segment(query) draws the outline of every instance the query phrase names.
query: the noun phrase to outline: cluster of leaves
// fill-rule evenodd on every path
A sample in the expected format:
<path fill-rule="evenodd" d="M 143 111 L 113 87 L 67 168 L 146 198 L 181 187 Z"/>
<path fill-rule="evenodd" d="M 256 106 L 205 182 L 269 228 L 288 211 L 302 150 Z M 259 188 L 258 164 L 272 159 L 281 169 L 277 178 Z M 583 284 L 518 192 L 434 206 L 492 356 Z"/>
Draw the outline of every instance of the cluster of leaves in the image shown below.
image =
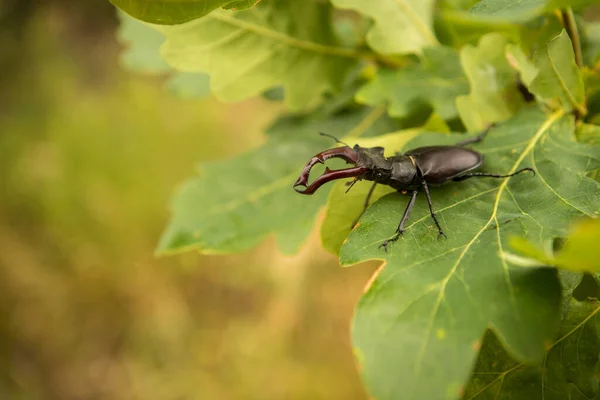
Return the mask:
<path fill-rule="evenodd" d="M 368 389 L 376 399 L 580 399 L 599 398 L 598 357 L 600 350 L 599 289 L 600 185 L 597 180 L 600 162 L 600 23 L 589 20 L 600 11 L 591 7 L 593 0 L 378 0 L 237 1 L 223 0 L 110 0 L 132 16 L 122 14 L 121 38 L 129 48 L 122 59 L 130 68 L 171 74 L 171 85 L 191 95 L 206 95 L 209 79 L 211 92 L 223 101 L 235 101 L 259 95 L 281 99 L 289 111 L 266 132 L 266 144 L 235 159 L 200 165 L 199 172 L 179 189 L 172 206 L 173 217 L 158 246 L 158 254 L 195 250 L 205 253 L 228 253 L 246 250 L 273 234 L 282 252 L 296 253 L 315 224 L 320 209 L 327 207 L 320 234 L 325 248 L 339 255 L 342 267 L 374 259 L 384 262 L 358 304 L 352 330 L 355 353 Z M 507 173 L 532 166 L 538 174 L 499 180 L 471 180 L 435 189 L 432 202 L 449 239 L 439 241 L 426 204 L 417 200 L 405 235 L 386 253 L 377 247 L 393 234 L 407 200 L 388 188 L 378 187 L 372 204 L 353 231 L 350 225 L 359 214 L 370 185 L 359 181 L 347 195 L 344 182 L 323 187 L 313 196 L 298 196 L 291 188 L 302 166 L 315 153 L 332 145 L 315 132 L 324 131 L 364 146 L 384 146 L 389 153 L 421 145 L 451 144 L 496 123 L 477 150 L 485 155 L 485 171 Z"/>

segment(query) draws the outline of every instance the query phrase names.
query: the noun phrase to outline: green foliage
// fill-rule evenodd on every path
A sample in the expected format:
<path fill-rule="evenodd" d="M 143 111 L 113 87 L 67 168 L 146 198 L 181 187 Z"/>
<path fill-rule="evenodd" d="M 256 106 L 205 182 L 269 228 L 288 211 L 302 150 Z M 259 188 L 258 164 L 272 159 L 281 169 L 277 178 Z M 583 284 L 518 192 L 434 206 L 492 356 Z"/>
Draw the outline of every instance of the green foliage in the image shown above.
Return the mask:
<path fill-rule="evenodd" d="M 474 400 L 495 399 L 540 399 L 553 400 L 598 398 L 597 355 L 600 351 L 600 341 L 598 335 L 600 320 L 598 314 L 600 303 L 595 300 L 580 302 L 571 298 L 569 310 L 562 322 L 555 340 L 548 342 L 548 349 L 539 365 L 528 365 L 514 360 L 504 349 L 500 341 L 489 331 L 485 338 L 473 374 L 473 378 L 465 390 L 464 399 Z"/>
<path fill-rule="evenodd" d="M 425 47 L 434 46 L 439 44 L 433 30 L 433 14 L 434 0 L 372 0 L 367 2 L 360 0 L 331 0 L 335 7 L 352 9 L 374 20 L 374 25 L 367 35 L 367 41 L 372 48 L 383 54 L 394 54 L 421 53 Z"/>
<path fill-rule="evenodd" d="M 533 244 L 525 239 L 521 238 L 513 238 L 510 246 L 521 254 L 527 258 L 523 261 L 528 265 L 552 265 L 572 271 L 577 272 L 600 273 L 600 251 L 597 245 L 597 241 L 600 236 L 600 220 L 594 219 L 581 221 L 575 225 L 571 231 L 563 248 L 555 254 L 550 250 L 546 250 Z"/>
<path fill-rule="evenodd" d="M 207 164 L 178 191 L 172 206 L 173 217 L 160 242 L 158 252 L 167 253 L 196 249 L 207 254 L 246 251 L 272 233 L 283 253 L 296 253 L 311 230 L 321 208 L 327 208 L 321 228 L 322 246 L 339 256 L 343 267 L 375 259 L 384 263 L 358 304 L 352 330 L 355 353 L 369 392 L 377 399 L 537 398 L 591 398 L 599 391 L 595 370 L 599 351 L 595 301 L 575 297 L 586 281 L 579 272 L 597 272 L 597 217 L 600 212 L 600 149 L 596 125 L 600 124 L 600 85 L 596 24 L 572 15 L 592 2 L 587 0 L 522 0 L 447 1 L 381 0 L 368 2 L 351 0 L 316 1 L 264 0 L 248 11 L 215 10 L 200 19 L 175 26 L 152 26 L 167 37 L 160 53 L 174 70 L 209 74 L 212 92 L 221 99 L 235 101 L 262 94 L 297 113 L 283 116 L 267 132 L 266 144 L 236 158 Z M 394 234 L 408 199 L 386 187 L 377 186 L 365 215 L 360 216 L 370 182 L 357 182 L 346 195 L 348 181 L 322 186 L 313 197 L 297 195 L 291 188 L 302 168 L 314 153 L 335 146 L 315 133 L 322 130 L 352 145 L 385 147 L 387 155 L 414 147 L 458 143 L 466 133 L 479 131 L 496 124 L 474 148 L 486 156 L 482 171 L 505 174 L 530 166 L 537 172 L 506 179 L 474 179 L 431 189 L 433 205 L 448 239 L 440 239 L 422 194 L 417 200 L 403 236 L 385 252 L 378 246 Z M 569 228 L 580 217 L 590 218 L 594 228 Z M 134 51 L 145 40 L 131 33 Z M 155 62 L 141 53 L 134 58 Z"/>
<path fill-rule="evenodd" d="M 486 156 L 486 170 L 507 173 L 529 165 L 537 170 L 537 177 L 522 175 L 503 181 L 478 181 L 444 187 L 433 195 L 437 214 L 448 236 L 448 240 L 438 241 L 438 233 L 431 221 L 426 202 L 417 203 L 404 236 L 387 254 L 377 247 L 392 235 L 403 211 L 403 202 L 396 193 L 385 196 L 369 209 L 340 251 L 341 265 L 350 265 L 371 259 L 384 259 L 386 264 L 358 305 L 353 330 L 356 345 L 360 351 L 367 385 L 377 398 L 442 398 L 449 393 L 457 393 L 469 375 L 477 352 L 473 343 L 481 337 L 488 326 L 493 326 L 504 344 L 520 360 L 535 362 L 541 360 L 545 342 L 553 338 L 558 321 L 560 289 L 554 270 L 513 267 L 501 257 L 511 236 L 521 236 L 537 243 L 566 235 L 569 221 L 583 214 L 593 216 L 600 208 L 599 184 L 584 175 L 587 170 L 600 167 L 600 148 L 581 144 L 575 140 L 573 119 L 559 112 L 549 116 L 535 109 L 527 109 L 491 132 L 477 149 Z M 422 135 L 406 147 L 457 142 L 452 136 Z M 440 365 L 441 356 L 449 361 Z M 425 384 L 435 378 L 436 385 Z"/>
<path fill-rule="evenodd" d="M 140 20 L 152 23 L 163 24 L 178 24 L 202 17 L 208 14 L 212 11 L 220 7 L 228 9 L 245 9 L 253 6 L 258 0 L 169 0 L 109 0 L 115 5 L 134 17 Z"/>
<path fill-rule="evenodd" d="M 179 70 L 208 73 L 211 77 L 211 89 L 218 98 L 227 101 L 236 101 L 259 94 L 268 89 L 280 85 L 284 88 L 286 104 L 292 109 L 299 109 L 316 104 L 323 93 L 339 90 L 347 74 L 363 56 L 357 51 L 337 46 L 328 18 L 331 11 L 327 4 L 316 2 L 301 3 L 264 0 L 259 7 L 244 12 L 216 11 L 204 18 L 181 25 L 159 27 L 168 39 L 162 49 L 162 54 L 169 63 Z"/>
<path fill-rule="evenodd" d="M 468 91 L 468 84 L 460 65 L 458 54 L 453 49 L 444 47 L 425 48 L 422 62 L 402 69 L 383 69 L 378 72 L 376 78 L 361 88 L 356 95 L 357 101 L 370 105 L 389 104 L 388 112 L 391 116 L 404 117 L 413 114 L 422 106 L 429 106 L 441 117 L 445 119 L 452 119 L 458 116 L 455 103 L 456 97 Z"/>
<path fill-rule="evenodd" d="M 582 8 L 588 5 L 594 4 L 594 0 L 483 0 L 476 4 L 471 8 L 470 12 L 478 17 L 495 19 L 510 22 L 524 22 L 530 20 L 554 9 L 570 7 L 578 8 Z"/>
<path fill-rule="evenodd" d="M 588 66 L 593 66 L 600 62 L 600 22 L 596 22 L 594 23 L 590 22 L 588 23 L 584 22 L 582 27 L 583 35 L 583 42 L 585 59 Z"/>
<path fill-rule="evenodd" d="M 484 129 L 492 123 L 500 122 L 510 117 L 518 109 L 522 102 L 515 83 L 516 73 L 510 66 L 505 54 L 505 49 L 507 45 L 507 39 L 500 34 L 492 33 L 482 37 L 477 47 L 471 46 L 465 46 L 461 51 L 461 64 L 470 82 L 471 92 L 468 96 L 459 96 L 455 101 L 462 120 L 469 131 L 479 131 Z"/>
<path fill-rule="evenodd" d="M 534 60 L 538 73 L 528 85 L 529 90 L 550 104 L 553 109 L 561 108 L 567 111 L 577 110 L 582 116 L 586 114 L 583 79 L 580 71 L 575 62 L 571 41 L 564 30 L 560 35 L 548 42 L 545 47 L 536 53 Z"/>
<path fill-rule="evenodd" d="M 331 145 L 331 139 L 318 136 L 315 132 L 323 131 L 341 137 L 354 130 L 355 134 L 370 130 L 373 135 L 391 128 L 386 124 L 375 124 L 382 117 L 380 112 L 365 107 L 339 117 L 331 115 L 303 118 L 283 118 L 268 130 L 269 140 L 262 147 L 234 159 L 200 166 L 199 176 L 188 181 L 180 189 L 173 203 L 173 219 L 160 241 L 158 252 L 163 253 L 194 249 L 207 253 L 229 253 L 242 251 L 258 244 L 269 234 L 274 233 L 281 250 L 286 253 L 296 253 L 312 229 L 316 214 L 326 201 L 327 194 L 325 189 L 314 196 L 306 198 L 295 193 L 291 188 L 308 154 L 313 154 Z M 198 199 L 202 199 L 202 206 L 198 207 Z"/>

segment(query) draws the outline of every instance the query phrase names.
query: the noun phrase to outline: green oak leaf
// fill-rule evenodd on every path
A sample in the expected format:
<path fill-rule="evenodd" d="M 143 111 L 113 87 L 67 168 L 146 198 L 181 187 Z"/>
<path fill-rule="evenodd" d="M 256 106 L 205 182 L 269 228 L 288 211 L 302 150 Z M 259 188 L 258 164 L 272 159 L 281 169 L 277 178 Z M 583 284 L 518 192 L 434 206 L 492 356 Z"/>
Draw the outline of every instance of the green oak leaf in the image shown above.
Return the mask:
<path fill-rule="evenodd" d="M 544 13 L 547 6 L 548 0 L 483 0 L 474 5 L 469 12 L 477 17 L 482 18 L 486 17 L 511 22 L 524 22 L 534 18 Z"/>
<path fill-rule="evenodd" d="M 568 7 L 579 9 L 589 5 L 593 4 L 595 0 L 482 0 L 473 6 L 468 12 L 479 18 L 486 19 L 497 20 L 514 23 L 525 22 L 535 18 L 554 9 L 560 9 Z"/>
<path fill-rule="evenodd" d="M 137 19 L 150 23 L 171 25 L 172 24 L 179 24 L 203 17 L 219 7 L 230 9 L 236 9 L 240 10 L 251 7 L 260 0 L 171 0 L 109 0 L 111 3 Z"/>
<path fill-rule="evenodd" d="M 480 339 L 490 326 L 512 355 L 521 361 L 534 362 L 543 360 L 545 343 L 555 337 L 560 312 L 561 292 L 556 270 L 548 268 L 526 268 L 512 266 L 501 256 L 511 236 L 521 236 L 536 243 L 567 235 L 570 220 L 581 215 L 595 216 L 600 210 L 600 184 L 585 176 L 587 171 L 600 167 L 600 147 L 576 142 L 574 118 L 561 111 L 548 115 L 535 108 L 526 108 L 507 121 L 491 129 L 484 141 L 472 147 L 485 155 L 484 172 L 508 173 L 524 167 L 533 167 L 538 174 L 522 174 L 509 179 L 473 179 L 432 189 L 432 203 L 448 239 L 439 239 L 423 195 L 418 197 L 402 238 L 391 245 L 387 253 L 378 246 L 393 236 L 409 198 L 396 193 L 384 196 L 371 206 L 348 237 L 340 252 L 340 264 L 347 266 L 373 259 L 385 260 L 384 266 L 358 304 L 353 324 L 353 341 L 366 385 L 376 399 L 443 399 L 459 397 L 476 359 Z M 455 143 L 462 139 L 451 135 L 421 135 L 406 147 Z"/>
<path fill-rule="evenodd" d="M 461 10 L 467 10 L 473 7 L 479 0 L 442 0 L 441 2 L 440 0 L 440 5 L 444 8 L 448 9 Z"/>
<path fill-rule="evenodd" d="M 585 102 L 585 92 L 582 74 L 575 61 L 572 45 L 567 33 L 563 30 L 561 34 L 549 41 L 543 48 L 536 52 L 534 60 L 538 73 L 528 86 L 530 92 L 549 103 L 555 109 L 561 108 L 569 112 L 575 110 L 581 115 L 587 114 Z"/>
<path fill-rule="evenodd" d="M 421 53 L 424 48 L 439 44 L 433 31 L 433 22 L 434 0 L 429 0 L 331 0 L 334 6 L 354 10 L 374 20 L 374 25 L 367 35 L 367 43 L 378 52 L 384 54 L 398 54 Z"/>
<path fill-rule="evenodd" d="M 576 272 L 600 273 L 600 249 L 598 246 L 598 241 L 600 237 L 600 219 L 590 219 L 577 222 L 572 228 L 563 247 L 555 254 L 531 243 L 523 238 L 512 238 L 510 242 L 511 246 L 521 254 L 538 261 L 538 265 L 550 265 Z"/>
<path fill-rule="evenodd" d="M 320 118 L 310 117 L 287 117 L 275 123 L 268 133 L 268 141 L 261 147 L 233 159 L 204 164 L 199 168 L 199 175 L 186 181 L 176 194 L 172 206 L 172 220 L 163 234 L 157 249 L 157 253 L 170 253 L 196 249 L 204 253 L 231 253 L 246 250 L 258 244 L 269 234 L 274 234 L 281 250 L 289 254 L 297 251 L 313 228 L 317 212 L 325 204 L 328 188 L 323 186 L 314 196 L 302 196 L 291 188 L 303 167 L 313 155 L 327 148 L 333 147 L 331 139 L 319 136 L 319 131 L 342 137 L 351 132 L 355 135 L 385 133 L 391 126 L 386 123 L 378 124 L 379 120 L 385 118 L 379 109 L 362 108 L 358 110 Z"/>
<path fill-rule="evenodd" d="M 521 47 L 515 44 L 508 44 L 506 47 L 506 56 L 511 66 L 520 73 L 520 78 L 523 83 L 527 86 L 529 86 L 538 73 L 538 70 L 532 60 L 529 59 L 521 48 Z"/>
<path fill-rule="evenodd" d="M 354 50 L 337 46 L 330 22 L 331 5 L 314 1 L 294 2 L 288 1 L 264 0 L 250 10 L 236 12 L 221 10 L 215 11 L 203 18 L 175 26 L 154 26 L 166 36 L 166 41 L 162 48 L 162 54 L 169 64 L 178 70 L 190 72 L 203 72 L 210 75 L 212 92 L 222 101 L 237 101 L 259 94 L 272 87 L 283 86 L 286 105 L 291 109 L 297 110 L 318 104 L 323 93 L 339 91 L 346 76 L 364 55 Z"/>
<path fill-rule="evenodd" d="M 172 91 L 180 96 L 201 98 L 210 95 L 208 75 L 200 73 L 190 73 L 174 71 L 160 55 L 160 48 L 165 40 L 164 35 L 153 28 L 149 25 L 129 16 L 121 10 L 118 14 L 120 25 L 117 35 L 119 40 L 125 47 L 120 58 L 121 63 L 125 68 L 139 72 L 154 74 L 163 74 L 171 76 L 166 86 Z"/>
<path fill-rule="evenodd" d="M 595 145 L 600 145 L 600 126 L 589 124 L 581 123 L 577 128 L 576 134 L 579 141 L 590 144 Z"/>
<path fill-rule="evenodd" d="M 600 237 L 600 220 L 596 219 L 587 220 L 579 221 L 572 229 L 564 246 L 555 257 L 556 265 L 577 272 L 591 272 L 600 273 L 600 248 L 597 243 Z"/>
<path fill-rule="evenodd" d="M 375 79 L 361 88 L 356 95 L 356 100 L 361 103 L 373 105 L 388 103 L 388 112 L 391 116 L 402 117 L 412 114 L 414 110 L 425 105 L 429 106 L 441 117 L 445 119 L 452 119 L 458 117 L 455 102 L 457 96 L 468 93 L 468 83 L 462 70 L 457 52 L 447 47 L 425 48 L 422 62 L 405 68 L 394 70 L 383 69 L 378 71 Z"/>
<path fill-rule="evenodd" d="M 573 296 L 573 294 L 579 285 L 582 283 L 584 275 L 583 273 L 578 273 L 562 269 L 561 268 L 558 272 L 560 283 L 561 281 L 562 293 L 562 297 L 561 306 L 562 310 L 561 319 L 565 319 L 566 316 L 570 310 L 571 303 Z"/>
<path fill-rule="evenodd" d="M 581 23 L 582 36 L 582 49 L 585 63 L 590 67 L 600 67 L 600 22 L 584 22 Z"/>
<path fill-rule="evenodd" d="M 436 14 L 436 32 L 442 44 L 457 48 L 461 48 L 465 45 L 476 45 L 478 40 L 484 35 L 495 32 L 504 34 L 516 40 L 520 39 L 520 27 L 514 24 L 510 24 L 500 21 L 490 20 L 479 18 L 466 11 L 446 8 L 442 8 Z"/>
<path fill-rule="evenodd" d="M 465 390 L 463 400 L 498 400 L 519 399 L 536 400 L 597 399 L 599 395 L 598 364 L 598 356 L 600 352 L 600 315 L 600 303 L 596 300 L 580 302 L 571 298 L 568 312 L 561 323 L 559 332 L 555 340 L 548 343 L 548 349 L 541 364 L 529 365 L 514 360 L 503 348 L 499 340 L 489 331 L 485 337 L 472 378 Z"/>
<path fill-rule="evenodd" d="M 506 57 L 505 51 L 508 41 L 502 34 L 492 33 L 482 37 L 477 47 L 469 46 L 463 47 L 460 54 L 462 66 L 470 82 L 471 90 L 469 95 L 460 96 L 455 100 L 458 111 L 463 122 L 469 131 L 481 131 L 492 123 L 502 121 L 513 115 L 523 102 L 516 85 L 516 72 L 510 65 Z"/>

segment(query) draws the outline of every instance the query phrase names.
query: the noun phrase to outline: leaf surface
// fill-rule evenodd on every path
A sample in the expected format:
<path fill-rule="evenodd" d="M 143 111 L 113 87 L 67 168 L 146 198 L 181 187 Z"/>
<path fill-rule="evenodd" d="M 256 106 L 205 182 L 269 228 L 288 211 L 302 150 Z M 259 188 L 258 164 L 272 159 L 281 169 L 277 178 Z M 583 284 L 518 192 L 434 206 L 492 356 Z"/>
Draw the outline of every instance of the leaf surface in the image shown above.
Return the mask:
<path fill-rule="evenodd" d="M 196 249 L 204 253 L 228 253 L 246 250 L 258 244 L 269 234 L 274 234 L 281 250 L 289 254 L 297 251 L 313 227 L 317 212 L 325 204 L 329 186 L 323 186 L 314 196 L 303 196 L 291 189 L 302 168 L 315 153 L 334 146 L 331 139 L 318 136 L 319 131 L 342 137 L 351 132 L 355 134 L 381 133 L 390 127 L 386 123 L 378 124 L 379 120 L 383 119 L 381 111 L 376 109 L 362 108 L 353 112 L 319 118 L 285 118 L 276 123 L 268 133 L 268 141 L 263 146 L 234 159 L 205 164 L 200 167 L 199 176 L 190 179 L 180 188 L 173 201 L 171 222 L 161 238 L 157 252 L 170 253 Z M 315 169 L 314 174 L 320 173 Z"/>
<path fill-rule="evenodd" d="M 483 400 L 487 399 L 502 400 L 514 399 L 543 400 L 587 399 L 598 398 L 598 379 L 597 370 L 600 341 L 599 331 L 600 327 L 600 303 L 595 300 L 580 302 L 572 298 L 569 310 L 562 322 L 556 339 L 552 341 L 540 365 L 527 365 L 514 360 L 502 347 L 501 343 L 491 333 L 487 334 L 471 380 L 468 385 L 464 396 L 464 400 Z"/>
<path fill-rule="evenodd" d="M 473 367 L 484 331 L 491 326 L 511 354 L 521 361 L 535 362 L 543 360 L 544 344 L 555 337 L 561 299 L 560 287 L 555 269 L 512 267 L 501 256 L 511 236 L 522 236 L 537 243 L 567 235 L 569 221 L 581 215 L 595 216 L 600 210 L 599 184 L 586 176 L 586 171 L 600 167 L 600 148 L 575 141 L 573 118 L 560 112 L 548 115 L 536 109 L 526 109 L 508 121 L 492 129 L 482 143 L 472 146 L 486 156 L 483 171 L 495 173 L 509 173 L 524 167 L 533 167 L 537 173 L 535 177 L 528 173 L 508 179 L 473 179 L 432 189 L 433 207 L 448 238 L 437 240 L 438 233 L 431 219 L 424 196 L 419 196 L 403 237 L 392 245 L 388 254 L 378 247 L 384 240 L 392 237 L 408 201 L 407 197 L 394 193 L 384 196 L 369 208 L 340 250 L 340 262 L 346 266 L 372 259 L 382 259 L 386 263 L 358 304 L 353 325 L 353 339 L 366 384 L 374 397 L 380 399 L 442 399 L 459 397 Z M 459 139 L 449 135 L 421 135 L 408 146 L 456 143 Z"/>
<path fill-rule="evenodd" d="M 461 96 L 456 99 L 456 106 L 463 122 L 469 131 L 481 131 L 492 123 L 502 121 L 510 117 L 522 103 L 521 96 L 516 87 L 516 73 L 508 62 L 505 52 L 508 41 L 502 34 L 492 33 L 482 37 L 477 47 L 468 45 L 461 50 L 461 64 L 468 78 L 471 90 L 469 95 Z"/>
<path fill-rule="evenodd" d="M 259 5 L 249 10 L 236 12 L 220 10 L 213 12 L 204 18 L 176 26 L 161 26 L 156 28 L 165 34 L 167 40 L 162 49 L 162 54 L 169 64 L 178 70 L 190 72 L 204 72 L 210 75 L 212 92 L 222 101 L 237 101 L 260 94 L 266 90 L 281 85 L 284 89 L 286 106 L 295 110 L 317 105 L 323 93 L 338 91 L 349 71 L 366 55 L 352 49 L 339 47 L 331 29 L 330 18 L 331 6 L 317 1 L 295 2 L 271 0 L 263 0 Z"/>
<path fill-rule="evenodd" d="M 441 117 L 445 119 L 451 119 L 458 116 L 455 104 L 457 96 L 468 93 L 468 83 L 462 70 L 457 52 L 451 48 L 443 47 L 424 49 L 423 61 L 413 66 L 395 70 L 389 70 L 385 69 L 378 71 L 376 78 L 359 90 L 356 96 L 357 101 L 369 105 L 389 104 L 388 112 L 391 116 L 402 117 L 410 115 L 417 108 L 424 105 L 431 107 Z"/>
<path fill-rule="evenodd" d="M 538 265 L 550 265 L 555 266 L 576 272 L 600 273 L 600 249 L 597 245 L 600 237 L 600 219 L 588 219 L 586 220 L 578 221 L 572 228 L 563 247 L 555 254 L 544 250 L 521 238 L 515 238 L 511 240 L 511 246 L 517 250 L 521 254 L 538 261 Z"/>
<path fill-rule="evenodd" d="M 582 115 L 586 114 L 584 86 L 582 75 L 575 62 L 572 44 L 567 33 L 563 29 L 562 33 L 547 43 L 545 47 L 535 53 L 534 63 L 539 71 L 528 87 L 531 92 L 550 103 L 555 108 L 561 108 L 567 111 L 577 110 Z"/>
<path fill-rule="evenodd" d="M 433 31 L 433 22 L 434 0 L 372 0 L 368 1 L 358 0 L 331 0 L 335 7 L 352 9 L 374 20 L 374 25 L 367 35 L 367 43 L 378 52 L 384 54 L 396 54 L 421 53 L 424 48 L 437 45 L 438 41 Z"/>
<path fill-rule="evenodd" d="M 243 9 L 249 8 L 258 2 L 254 0 L 181 0 L 110 0 L 110 2 L 135 18 L 146 22 L 160 24 L 180 24 L 206 15 L 219 7 Z"/>
<path fill-rule="evenodd" d="M 592 67 L 600 63 L 600 22 L 587 22 L 583 21 L 581 24 L 581 29 L 583 32 L 583 44 L 582 42 L 583 49 L 582 49 L 584 56 L 585 61 L 588 66 Z"/>
<path fill-rule="evenodd" d="M 541 15 L 554 9 L 560 9 L 568 7 L 576 8 L 581 8 L 593 4 L 594 0 L 482 0 L 473 6 L 469 11 L 473 15 L 478 17 L 509 22 L 525 22 Z"/>

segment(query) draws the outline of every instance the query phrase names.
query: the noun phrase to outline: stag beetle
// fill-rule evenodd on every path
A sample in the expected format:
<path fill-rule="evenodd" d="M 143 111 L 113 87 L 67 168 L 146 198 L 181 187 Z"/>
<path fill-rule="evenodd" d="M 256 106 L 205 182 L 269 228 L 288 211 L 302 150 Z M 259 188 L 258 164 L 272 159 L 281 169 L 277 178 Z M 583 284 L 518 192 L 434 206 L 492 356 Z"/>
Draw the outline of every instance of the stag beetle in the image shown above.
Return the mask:
<path fill-rule="evenodd" d="M 397 240 L 404 233 L 404 226 L 414 205 L 419 189 L 423 189 L 427 198 L 430 214 L 438 229 L 439 237 L 446 237 L 436 217 L 430 197 L 429 185 L 438 185 L 451 181 L 461 181 L 475 177 L 507 178 L 526 171 L 536 172 L 531 168 L 527 167 L 507 175 L 478 172 L 471 172 L 483 164 L 483 155 L 464 146 L 482 141 L 489 130 L 489 128 L 481 134 L 451 146 L 429 146 L 412 149 L 403 154 L 399 153 L 391 157 L 384 157 L 384 147 L 363 148 L 357 145 L 351 147 L 332 136 L 324 133 L 320 135 L 330 137 L 345 146 L 319 152 L 307 163 L 293 187 L 295 191 L 302 194 L 311 195 L 324 184 L 334 180 L 354 177 L 347 191 L 359 180 L 366 180 L 374 182 L 369 191 L 361 215 L 368 207 L 370 198 L 377 184 L 387 185 L 404 194 L 411 190 L 411 196 L 394 236 L 384 241 L 379 247 L 387 251 L 388 244 Z M 311 168 L 317 163 L 322 163 L 329 158 L 341 158 L 355 167 L 338 170 L 325 169 L 324 173 L 309 185 L 308 180 Z M 304 187 L 303 191 L 297 187 Z"/>

